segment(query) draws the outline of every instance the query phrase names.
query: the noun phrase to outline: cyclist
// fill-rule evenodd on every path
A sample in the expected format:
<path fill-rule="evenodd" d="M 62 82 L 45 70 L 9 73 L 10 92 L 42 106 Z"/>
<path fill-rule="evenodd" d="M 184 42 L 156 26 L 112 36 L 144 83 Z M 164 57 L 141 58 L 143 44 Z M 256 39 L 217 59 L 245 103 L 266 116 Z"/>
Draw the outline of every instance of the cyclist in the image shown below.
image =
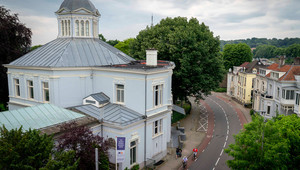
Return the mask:
<path fill-rule="evenodd" d="M 197 148 L 194 148 L 193 151 L 194 160 L 196 160 L 196 157 L 198 150 Z"/>
<path fill-rule="evenodd" d="M 188 158 L 185 156 L 184 155 L 183 162 L 183 169 L 185 169 L 187 165 Z"/>

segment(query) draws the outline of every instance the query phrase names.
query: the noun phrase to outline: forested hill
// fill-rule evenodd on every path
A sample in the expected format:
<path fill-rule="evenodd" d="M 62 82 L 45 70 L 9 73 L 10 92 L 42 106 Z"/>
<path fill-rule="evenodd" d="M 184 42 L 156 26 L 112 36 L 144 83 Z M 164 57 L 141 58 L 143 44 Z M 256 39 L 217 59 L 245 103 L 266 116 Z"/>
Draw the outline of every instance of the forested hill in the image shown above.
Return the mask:
<path fill-rule="evenodd" d="M 228 44 L 232 44 L 245 43 L 251 47 L 251 48 L 255 48 L 260 45 L 272 45 L 276 47 L 284 47 L 284 48 L 289 46 L 293 44 L 300 44 L 300 38 L 288 38 L 280 39 L 274 38 L 270 39 L 264 38 L 257 38 L 253 37 L 255 38 L 242 39 L 238 40 L 229 40 L 227 41 L 223 40 L 222 39 L 220 44 L 222 52 L 223 50 L 224 45 Z"/>

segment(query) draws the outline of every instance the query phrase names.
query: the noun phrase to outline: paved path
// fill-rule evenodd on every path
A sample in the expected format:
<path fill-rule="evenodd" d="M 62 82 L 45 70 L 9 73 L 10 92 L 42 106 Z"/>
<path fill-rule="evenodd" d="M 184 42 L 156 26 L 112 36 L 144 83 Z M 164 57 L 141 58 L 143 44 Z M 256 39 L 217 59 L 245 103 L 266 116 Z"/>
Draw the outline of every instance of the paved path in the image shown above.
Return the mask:
<path fill-rule="evenodd" d="M 193 170 L 204 169 L 229 169 L 226 164 L 226 160 L 230 159 L 228 155 L 224 152 L 224 148 L 227 148 L 229 144 L 234 142 L 233 135 L 238 133 L 242 127 L 237 113 L 237 109 L 230 105 L 229 101 L 225 102 L 225 98 L 217 97 L 213 95 L 206 98 L 204 102 L 206 106 L 208 111 L 212 112 L 214 115 L 214 120 L 209 119 L 209 124 L 214 124 L 213 135 L 205 150 L 201 153 L 199 155 L 198 159 L 194 163 L 190 164 L 189 169 Z M 189 158 L 190 160 L 193 158 Z"/>

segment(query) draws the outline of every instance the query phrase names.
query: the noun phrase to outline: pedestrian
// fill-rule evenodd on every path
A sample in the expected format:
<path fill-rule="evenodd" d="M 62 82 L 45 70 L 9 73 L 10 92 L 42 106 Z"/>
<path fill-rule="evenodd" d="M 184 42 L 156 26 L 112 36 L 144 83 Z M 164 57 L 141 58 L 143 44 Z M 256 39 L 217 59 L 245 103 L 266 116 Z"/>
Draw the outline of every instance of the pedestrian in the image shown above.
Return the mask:
<path fill-rule="evenodd" d="M 179 157 L 183 156 L 182 155 L 182 151 L 179 147 Z"/>
<path fill-rule="evenodd" d="M 183 159 L 183 169 L 185 169 L 187 164 L 188 159 L 185 155 Z"/>
<path fill-rule="evenodd" d="M 197 148 L 194 148 L 193 151 L 194 160 L 196 160 L 196 157 L 198 150 Z"/>
<path fill-rule="evenodd" d="M 176 158 L 180 157 L 179 156 L 179 150 L 180 150 L 177 146 L 176 151 Z"/>

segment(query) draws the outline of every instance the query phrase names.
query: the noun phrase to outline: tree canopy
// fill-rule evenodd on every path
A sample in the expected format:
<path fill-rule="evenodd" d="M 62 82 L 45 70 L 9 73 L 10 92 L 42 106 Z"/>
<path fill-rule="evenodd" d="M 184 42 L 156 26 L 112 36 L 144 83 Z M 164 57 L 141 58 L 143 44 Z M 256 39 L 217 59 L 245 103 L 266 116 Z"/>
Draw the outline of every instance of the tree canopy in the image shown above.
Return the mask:
<path fill-rule="evenodd" d="M 99 148 L 98 152 L 99 164 L 99 169 L 109 169 L 109 163 L 107 151 L 109 146 L 110 146 L 107 141 L 106 141 L 101 137 L 97 135 L 94 135 L 91 130 L 87 127 L 83 126 L 79 126 L 74 122 L 70 122 L 72 123 L 67 123 L 62 125 L 60 128 L 61 131 L 65 133 L 58 138 L 58 151 L 70 150 L 74 150 L 75 152 L 75 157 L 76 159 L 80 159 L 79 166 L 78 164 L 79 169 L 94 169 L 95 165 L 95 148 Z"/>
<path fill-rule="evenodd" d="M 56 169 L 76 169 L 78 165 L 79 159 L 75 160 L 73 151 L 65 151 L 57 152 L 53 150 L 54 142 L 52 137 L 45 134 L 42 135 L 39 130 L 33 130 L 23 131 L 21 127 L 18 129 L 7 130 L 4 126 L 0 128 L 0 169 Z"/>
<path fill-rule="evenodd" d="M 7 70 L 1 64 L 7 64 L 18 58 L 27 52 L 31 44 L 31 36 L 32 34 L 30 29 L 26 27 L 22 22 L 21 24 L 19 20 L 17 14 L 10 14 L 10 11 L 2 6 L 0 6 L 0 78 L 2 83 L 0 83 L 0 103 L 6 103 L 8 100 L 8 84 L 6 72 Z"/>
<path fill-rule="evenodd" d="M 130 38 L 123 41 L 120 41 L 119 43 L 114 46 L 116 48 L 128 55 L 130 55 L 129 52 L 129 44 L 133 42 L 135 40 L 132 38 Z"/>
<path fill-rule="evenodd" d="M 272 58 L 277 56 L 276 52 L 277 48 L 275 46 L 271 45 L 261 45 L 259 46 L 254 50 L 254 54 L 256 58 Z"/>
<path fill-rule="evenodd" d="M 0 169 L 37 169 L 43 167 L 45 163 L 48 159 L 52 149 L 54 145 L 52 138 L 46 135 L 46 134 L 40 136 L 40 132 L 36 130 L 31 130 L 24 132 L 22 131 L 22 127 L 18 129 L 8 130 L 4 127 L 0 127 Z"/>
<path fill-rule="evenodd" d="M 252 60 L 252 53 L 250 48 L 247 44 L 243 43 L 238 43 L 240 44 L 226 44 L 224 48 L 223 55 L 225 69 L 228 70 L 229 68 L 233 68 L 233 66 L 238 66 L 245 62 L 251 62 Z"/>
<path fill-rule="evenodd" d="M 293 115 L 287 116 L 281 115 L 277 117 L 266 122 L 264 122 L 264 118 L 260 116 L 253 117 L 253 121 L 245 126 L 245 130 L 234 136 L 235 140 L 235 144 L 230 144 L 228 149 L 224 149 L 226 153 L 233 157 L 233 160 L 228 160 L 227 163 L 230 168 L 235 169 L 278 169 L 280 166 L 280 169 L 300 169 L 300 119 L 297 115 Z"/>
<path fill-rule="evenodd" d="M 264 38 L 257 38 L 253 37 L 253 38 L 244 39 L 234 40 L 229 40 L 227 41 L 221 40 L 221 50 L 227 44 L 232 44 L 245 43 L 251 47 L 252 48 L 256 48 L 261 45 L 272 45 L 277 47 L 281 47 L 284 48 L 289 46 L 293 44 L 300 44 L 300 38 L 288 38 L 280 39 L 274 38 L 270 39 Z"/>
<path fill-rule="evenodd" d="M 286 56 L 289 57 L 295 58 L 296 57 L 300 57 L 300 44 L 294 44 L 286 48 Z"/>
<path fill-rule="evenodd" d="M 200 24 L 198 20 L 195 18 L 188 19 L 183 17 L 177 17 L 175 18 L 169 18 L 163 19 L 156 25 L 152 27 L 148 27 L 144 30 L 140 31 L 136 38 L 130 45 L 130 55 L 136 59 L 145 59 L 146 49 L 153 48 L 158 49 L 158 60 L 164 60 L 173 61 L 176 66 L 173 73 L 172 84 L 173 97 L 176 101 L 178 98 L 183 99 L 190 95 L 194 95 L 198 98 L 200 98 L 204 95 L 208 95 L 210 91 L 216 89 L 223 78 L 224 70 L 221 56 L 219 52 L 219 48 L 220 44 L 219 37 L 214 37 L 213 34 L 204 23 Z"/>

